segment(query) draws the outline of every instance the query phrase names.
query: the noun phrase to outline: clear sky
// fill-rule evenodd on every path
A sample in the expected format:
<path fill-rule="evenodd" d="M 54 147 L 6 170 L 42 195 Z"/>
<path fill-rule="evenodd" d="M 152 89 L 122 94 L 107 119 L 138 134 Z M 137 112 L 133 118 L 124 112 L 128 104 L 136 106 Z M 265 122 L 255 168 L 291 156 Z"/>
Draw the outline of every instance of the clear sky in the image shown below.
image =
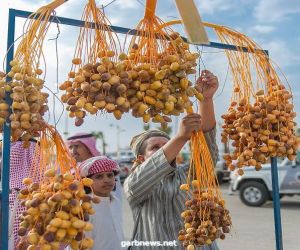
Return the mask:
<path fill-rule="evenodd" d="M 244 33 L 253 39 L 265 49 L 269 50 L 271 58 L 280 66 L 287 78 L 292 88 L 296 113 L 300 112 L 300 90 L 299 86 L 300 70 L 300 2 L 296 0 L 233 0 L 229 1 L 219 0 L 196 0 L 197 7 L 204 21 L 225 25 Z M 46 85 L 55 92 L 57 84 L 57 78 L 59 83 L 64 81 L 70 68 L 79 29 L 74 27 L 60 25 L 60 34 L 58 40 L 58 59 L 56 55 L 55 41 L 47 39 L 55 38 L 57 34 L 57 26 L 52 24 L 44 45 L 44 50 L 47 66 L 47 72 Z M 118 122 L 110 115 L 93 117 L 88 118 L 81 127 L 74 127 L 72 119 L 67 119 L 65 112 L 57 125 L 60 133 L 68 132 L 70 135 L 77 132 L 103 131 L 108 145 L 108 151 L 115 151 L 117 143 L 117 124 L 124 130 L 120 132 L 120 147 L 128 146 L 131 136 L 143 130 L 143 122 L 127 115 Z M 220 87 L 215 99 L 217 121 L 222 122 L 220 116 L 227 110 L 232 86 L 230 73 L 227 78 L 228 63 L 222 50 L 203 48 L 203 61 L 206 68 L 211 70 L 219 77 Z M 104 9 L 105 13 L 113 25 L 134 28 L 143 15 L 145 0 L 118 0 Z M 8 9 L 12 8 L 31 11 L 51 1 L 25 0 L 0 0 L 0 54 L 1 70 L 6 51 L 6 43 L 8 19 Z M 57 9 L 57 15 L 72 18 L 80 19 L 85 0 L 70 0 Z M 166 22 L 179 17 L 173 0 L 158 0 L 157 15 Z M 50 109 L 50 123 L 57 119 L 63 111 L 63 105 L 49 97 Z M 16 24 L 16 37 L 21 36 L 24 19 L 18 18 Z M 104 0 L 96 0 L 99 5 L 105 5 L 112 1 Z M 211 41 L 218 41 L 211 32 L 207 30 Z M 172 126 L 174 131 L 177 127 L 175 118 Z M 295 122 L 300 123 L 299 115 Z M 124 36 L 119 36 L 123 42 Z M 175 27 L 180 31 L 181 27 Z M 153 129 L 157 125 L 151 125 Z"/>

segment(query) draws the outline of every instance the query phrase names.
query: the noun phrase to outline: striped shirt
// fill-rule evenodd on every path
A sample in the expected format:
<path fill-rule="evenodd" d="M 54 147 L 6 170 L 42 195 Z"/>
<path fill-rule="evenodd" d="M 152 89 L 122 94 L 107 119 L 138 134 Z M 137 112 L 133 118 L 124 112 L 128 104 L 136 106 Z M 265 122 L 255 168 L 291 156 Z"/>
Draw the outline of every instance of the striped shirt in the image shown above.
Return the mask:
<path fill-rule="evenodd" d="M 175 241 L 177 246 L 166 246 L 161 247 L 155 246 L 133 246 L 132 249 L 154 250 L 161 249 L 180 250 L 184 249 L 181 242 L 177 241 L 178 233 L 184 227 L 184 223 L 181 217 L 181 213 L 185 210 L 186 192 L 179 190 L 181 184 L 186 183 L 187 177 L 187 173 L 189 166 L 177 167 L 169 164 L 162 149 L 160 149 L 144 162 L 135 169 L 127 178 L 124 183 L 124 191 L 132 210 L 135 224 L 132 240 L 140 241 L 161 242 L 159 243 Z M 215 141 L 216 135 L 216 130 L 214 129 L 204 134 L 214 162 L 215 163 L 218 157 L 218 148 Z M 205 246 L 196 249 L 207 250 L 218 250 L 216 242 L 209 246 Z"/>

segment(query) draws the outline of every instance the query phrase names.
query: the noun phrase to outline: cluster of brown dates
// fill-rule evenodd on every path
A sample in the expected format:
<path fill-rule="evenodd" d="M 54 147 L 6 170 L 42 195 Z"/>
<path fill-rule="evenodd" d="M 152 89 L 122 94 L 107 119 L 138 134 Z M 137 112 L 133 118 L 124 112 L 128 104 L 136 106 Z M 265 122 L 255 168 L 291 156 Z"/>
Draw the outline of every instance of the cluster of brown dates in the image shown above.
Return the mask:
<path fill-rule="evenodd" d="M 275 86 L 271 93 L 266 95 L 262 89 L 256 93 L 256 101 L 251 105 L 246 99 L 242 99 L 238 102 L 232 102 L 227 114 L 223 115 L 224 122 L 222 136 L 222 142 L 232 141 L 232 145 L 235 149 L 233 153 L 225 155 L 224 158 L 231 171 L 237 168 L 240 175 L 243 174 L 242 166 L 255 166 L 256 170 L 261 169 L 262 165 L 266 163 L 269 157 L 286 157 L 291 160 L 295 159 L 297 148 L 298 150 L 299 140 L 295 135 L 295 124 L 294 119 L 296 114 L 293 110 L 294 106 L 290 102 L 292 95 L 283 85 Z"/>

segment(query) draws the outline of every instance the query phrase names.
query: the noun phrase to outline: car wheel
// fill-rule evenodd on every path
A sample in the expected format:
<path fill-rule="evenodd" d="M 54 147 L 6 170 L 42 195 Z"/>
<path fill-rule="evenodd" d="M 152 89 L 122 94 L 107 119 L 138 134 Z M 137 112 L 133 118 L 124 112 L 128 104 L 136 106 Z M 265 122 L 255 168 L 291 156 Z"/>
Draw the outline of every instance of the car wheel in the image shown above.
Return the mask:
<path fill-rule="evenodd" d="M 260 206 L 264 204 L 269 198 L 269 195 L 267 190 L 263 183 L 256 182 L 254 181 L 250 181 L 245 183 L 240 187 L 240 198 L 244 204 L 248 205 L 249 206 Z"/>

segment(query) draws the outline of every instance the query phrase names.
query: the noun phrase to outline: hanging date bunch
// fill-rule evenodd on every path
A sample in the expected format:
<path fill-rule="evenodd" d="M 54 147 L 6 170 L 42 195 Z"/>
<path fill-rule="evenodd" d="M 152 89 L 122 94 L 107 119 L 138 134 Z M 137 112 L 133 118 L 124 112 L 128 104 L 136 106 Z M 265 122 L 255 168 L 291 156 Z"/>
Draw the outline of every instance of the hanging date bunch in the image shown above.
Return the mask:
<path fill-rule="evenodd" d="M 45 74 L 44 70 L 45 66 L 42 49 L 44 40 L 50 25 L 50 18 L 55 8 L 62 4 L 65 0 L 55 0 L 49 4 L 40 8 L 34 13 L 28 17 L 23 36 L 17 48 L 12 61 L 10 62 L 11 70 L 6 76 L 10 87 L 7 87 L 8 90 L 12 99 L 12 113 L 9 118 L 11 122 L 11 130 L 12 140 L 15 141 L 21 139 L 25 142 L 24 146 L 28 144 L 28 140 L 33 137 L 38 137 L 43 126 L 43 115 L 48 111 L 47 100 L 49 94 L 43 91 Z"/>
<path fill-rule="evenodd" d="M 181 215 L 184 221 L 184 229 L 179 231 L 178 240 L 182 242 L 183 246 L 190 250 L 196 249 L 197 246 L 210 245 L 215 239 L 225 239 L 225 235 L 229 233 L 232 224 L 230 215 L 225 205 L 225 201 L 222 197 L 215 173 L 214 164 L 208 147 L 203 132 L 201 131 L 193 134 L 191 138 L 191 161 L 187 181 L 187 183 L 180 186 L 180 189 L 187 192 L 186 208 Z M 192 112 L 192 108 L 190 106 L 188 111 Z"/>
<path fill-rule="evenodd" d="M 146 0 L 145 16 L 136 27 L 137 35 L 132 37 L 127 54 L 121 54 L 120 59 L 123 63 L 131 81 L 128 85 L 127 94 L 133 116 L 143 118 L 144 122 L 150 121 L 160 123 L 165 127 L 167 122 L 171 122 L 170 116 L 175 115 L 177 116 L 184 111 L 185 106 L 190 102 L 189 97 L 195 95 L 202 99 L 201 95 L 197 90 L 191 86 L 192 84 L 188 79 L 188 74 L 195 74 L 196 60 L 200 54 L 190 52 L 188 44 L 176 33 L 165 23 L 155 15 L 156 0 Z"/>
<path fill-rule="evenodd" d="M 89 216 L 95 213 L 91 203 L 99 203 L 100 199 L 96 196 L 90 196 L 85 193 L 84 186 L 90 187 L 94 181 L 88 178 L 81 178 L 74 159 L 69 155 L 68 150 L 60 136 L 54 128 L 47 126 L 42 132 L 40 143 L 40 155 L 38 161 L 40 167 L 35 169 L 31 176 L 22 180 L 25 187 L 20 191 L 19 198 L 25 209 L 20 218 L 20 223 L 18 233 L 21 238 L 16 249 L 60 249 L 60 245 L 70 245 L 71 249 L 90 249 L 93 245 L 93 239 L 85 237 L 84 233 L 93 229 L 93 225 L 88 222 Z M 32 182 L 39 175 L 40 183 Z"/>
<path fill-rule="evenodd" d="M 241 175 L 243 174 L 242 166 L 254 166 L 257 171 L 268 161 L 269 157 L 288 157 L 289 160 L 294 160 L 299 143 L 299 139 L 295 136 L 295 129 L 296 123 L 293 121 L 296 116 L 293 103 L 291 90 L 285 86 L 276 71 L 266 53 L 255 43 L 250 39 L 244 35 L 225 27 L 213 26 L 216 32 L 222 42 L 237 45 L 238 51 L 226 51 L 233 77 L 234 85 L 231 103 L 227 113 L 222 116 L 224 120 L 222 139 L 224 143 L 230 141 L 235 149 L 233 153 L 225 155 L 224 158 L 231 171 L 238 168 L 237 172 Z M 240 47 L 246 47 L 248 52 L 243 51 Z"/>
<path fill-rule="evenodd" d="M 124 85 L 128 78 L 127 74 L 123 70 L 123 66 L 117 63 L 119 51 L 121 47 L 117 36 L 109 27 L 110 23 L 102 11 L 96 5 L 95 0 L 88 0 L 81 19 L 86 23 L 80 30 L 71 69 L 68 75 L 68 79 L 60 85 L 60 89 L 65 91 L 61 98 L 62 101 L 67 104 L 67 108 L 70 117 L 75 118 L 75 125 L 80 126 L 84 121 L 84 117 L 88 114 L 94 115 L 99 111 L 110 112 L 114 112 L 117 106 L 123 112 L 129 112 L 129 104 L 125 96 L 126 89 Z M 94 23 L 96 27 L 90 27 L 90 23 Z"/>
<path fill-rule="evenodd" d="M 10 91 L 11 89 L 11 88 L 6 82 L 6 75 L 4 72 L 0 71 L 0 132 L 2 132 L 3 126 L 9 114 L 9 105 L 6 103 L 5 98 L 5 93 Z"/>

